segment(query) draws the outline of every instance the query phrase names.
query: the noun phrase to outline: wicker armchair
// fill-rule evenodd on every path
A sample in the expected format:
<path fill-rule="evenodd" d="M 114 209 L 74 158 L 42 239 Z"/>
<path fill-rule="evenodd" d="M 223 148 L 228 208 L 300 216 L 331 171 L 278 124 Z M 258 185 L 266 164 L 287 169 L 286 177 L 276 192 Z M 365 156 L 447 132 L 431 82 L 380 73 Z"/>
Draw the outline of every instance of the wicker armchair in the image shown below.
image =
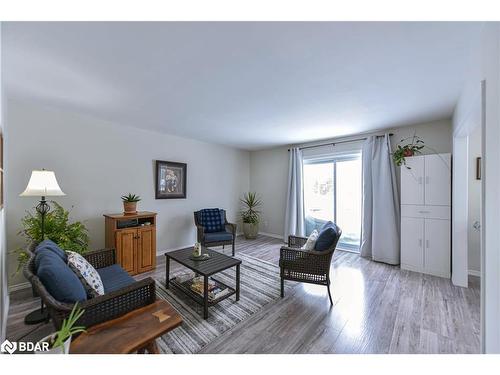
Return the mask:
<path fill-rule="evenodd" d="M 147 278 L 120 289 L 79 303 L 79 307 L 86 311 L 78 321 L 78 325 L 82 325 L 87 328 L 100 323 L 116 318 L 136 309 L 143 307 L 156 301 L 155 286 L 155 281 L 151 278 Z M 24 275 L 29 280 L 37 294 L 41 297 L 43 302 L 46 306 L 52 319 L 54 327 L 60 329 L 62 322 L 70 313 L 74 305 L 70 303 L 66 303 L 60 302 L 53 298 L 36 275 L 35 272 L 35 257 L 33 253 L 31 257 L 24 269 Z M 86 253 L 84 256 L 91 265 L 98 269 L 116 264 L 115 249 L 104 249 Z M 30 247 L 30 252 L 32 252 L 33 247 Z"/>
<path fill-rule="evenodd" d="M 329 248 L 325 251 L 321 251 L 303 250 L 299 248 L 306 243 L 307 238 L 294 236 L 289 236 L 288 241 L 288 246 L 281 247 L 280 252 L 280 261 L 279 259 L 281 282 L 281 297 L 284 297 L 284 281 L 288 280 L 327 286 L 328 293 L 331 304 L 333 305 L 330 289 L 330 269 L 332 257 L 341 234 L 340 228 L 338 228 L 337 237 Z"/>
<path fill-rule="evenodd" d="M 232 235 L 231 239 L 223 240 L 211 240 L 209 236 L 212 234 L 205 233 L 205 229 L 201 223 L 199 217 L 200 211 L 194 212 L 194 219 L 195 225 L 197 229 L 197 241 L 201 243 L 205 247 L 216 246 L 220 246 L 231 245 L 232 247 L 232 256 L 236 255 L 235 254 L 235 245 L 236 231 L 237 225 L 233 223 L 228 222 L 226 216 L 225 210 L 223 210 L 224 214 L 225 230 Z"/>

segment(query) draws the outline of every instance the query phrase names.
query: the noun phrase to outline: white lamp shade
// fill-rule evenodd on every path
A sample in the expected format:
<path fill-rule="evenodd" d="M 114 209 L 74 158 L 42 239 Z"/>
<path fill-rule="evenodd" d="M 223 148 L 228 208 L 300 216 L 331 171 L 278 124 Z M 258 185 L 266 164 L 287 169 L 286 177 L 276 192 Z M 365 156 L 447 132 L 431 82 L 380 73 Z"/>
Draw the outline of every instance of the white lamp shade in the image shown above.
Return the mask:
<path fill-rule="evenodd" d="M 53 171 L 43 170 L 33 170 L 30 179 L 26 188 L 24 192 L 19 195 L 21 196 L 60 196 L 64 196 L 65 194 L 59 186 Z"/>

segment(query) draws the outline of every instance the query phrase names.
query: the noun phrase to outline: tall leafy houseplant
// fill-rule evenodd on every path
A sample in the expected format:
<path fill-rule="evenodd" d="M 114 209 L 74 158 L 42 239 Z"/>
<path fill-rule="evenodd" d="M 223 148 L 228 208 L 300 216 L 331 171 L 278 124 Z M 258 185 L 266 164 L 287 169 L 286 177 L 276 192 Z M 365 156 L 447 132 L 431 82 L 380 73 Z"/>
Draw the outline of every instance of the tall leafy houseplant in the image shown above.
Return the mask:
<path fill-rule="evenodd" d="M 20 221 L 23 228 L 18 234 L 25 238 L 29 243 L 33 242 L 38 243 L 46 239 L 50 239 L 63 249 L 69 251 L 73 251 L 82 254 L 86 252 L 88 248 L 89 239 L 88 230 L 81 221 L 69 222 L 69 212 L 56 202 L 52 201 L 51 204 L 53 208 L 45 217 L 45 231 L 43 239 L 41 232 L 41 215 L 34 209 L 28 211 L 25 217 Z M 29 254 L 23 249 L 16 250 L 18 261 L 18 267 L 16 272 L 20 270 L 29 258 Z"/>
<path fill-rule="evenodd" d="M 246 239 L 253 239 L 257 237 L 258 231 L 258 226 L 260 219 L 260 212 L 258 209 L 262 204 L 262 202 L 255 192 L 249 192 L 244 194 L 243 198 L 240 200 L 244 208 L 241 212 L 241 215 L 243 223 L 243 231 Z"/>

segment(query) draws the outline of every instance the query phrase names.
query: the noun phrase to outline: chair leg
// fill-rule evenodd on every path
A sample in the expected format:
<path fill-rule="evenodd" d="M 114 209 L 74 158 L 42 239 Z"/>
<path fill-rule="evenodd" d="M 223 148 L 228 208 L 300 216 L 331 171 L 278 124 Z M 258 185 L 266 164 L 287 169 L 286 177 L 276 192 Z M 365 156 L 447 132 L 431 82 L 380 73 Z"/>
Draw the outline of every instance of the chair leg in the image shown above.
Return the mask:
<path fill-rule="evenodd" d="M 280 295 L 282 299 L 284 296 L 284 279 L 285 278 L 281 277 L 281 284 Z"/>
<path fill-rule="evenodd" d="M 232 255 L 234 258 L 235 254 L 235 242 L 233 238 L 232 247 Z"/>
<path fill-rule="evenodd" d="M 330 289 L 330 282 L 328 282 L 327 286 L 328 294 L 330 301 L 330 302 L 332 306 L 334 305 L 333 302 Z"/>

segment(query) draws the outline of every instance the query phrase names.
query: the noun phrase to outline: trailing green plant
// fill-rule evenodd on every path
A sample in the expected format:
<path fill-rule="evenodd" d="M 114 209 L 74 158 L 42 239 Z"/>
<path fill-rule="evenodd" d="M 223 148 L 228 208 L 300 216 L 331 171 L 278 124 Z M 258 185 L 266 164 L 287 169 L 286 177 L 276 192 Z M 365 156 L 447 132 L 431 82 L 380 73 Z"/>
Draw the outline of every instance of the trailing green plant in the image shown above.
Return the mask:
<path fill-rule="evenodd" d="M 260 211 L 256 209 L 262 205 L 262 201 L 257 195 L 257 193 L 253 192 L 249 192 L 244 194 L 243 198 L 239 200 L 243 204 L 244 208 L 241 212 L 242 221 L 245 223 L 258 224 L 260 219 Z"/>
<path fill-rule="evenodd" d="M 424 141 L 414 133 L 413 137 L 408 137 L 401 140 L 399 145 L 397 145 L 396 150 L 392 153 L 394 162 L 398 166 L 404 165 L 406 168 L 411 169 L 406 163 L 406 157 L 410 157 L 416 155 L 421 154 L 421 150 L 426 147 Z M 411 139 L 411 142 L 401 146 L 401 143 L 406 142 Z"/>
<path fill-rule="evenodd" d="M 122 201 L 125 202 L 131 202 L 129 203 L 137 202 L 141 201 L 141 200 L 140 196 L 134 194 L 128 193 L 130 194 L 121 196 Z"/>
<path fill-rule="evenodd" d="M 44 230 L 44 235 L 42 239 L 41 226 L 41 215 L 37 212 L 35 208 L 27 212 L 26 216 L 20 221 L 23 228 L 18 234 L 26 239 L 29 243 L 33 242 L 38 243 L 46 239 L 50 239 L 60 247 L 66 251 L 72 251 L 81 254 L 85 253 L 88 249 L 89 237 L 87 228 L 82 222 L 78 221 L 70 223 L 69 218 L 70 212 L 66 210 L 55 201 L 50 201 L 53 209 L 45 215 Z M 25 249 L 21 248 L 14 251 L 17 255 L 18 265 L 16 273 L 20 270 L 29 259 L 29 254 Z"/>
<path fill-rule="evenodd" d="M 64 345 L 67 339 L 68 339 L 73 335 L 77 333 L 85 332 L 85 326 L 75 326 L 78 319 L 82 316 L 85 311 L 78 307 L 78 303 L 76 303 L 73 308 L 70 314 L 67 318 L 63 320 L 61 327 L 54 335 L 52 341 L 49 341 L 49 347 L 52 348 L 60 347 L 64 350 L 65 349 Z"/>

